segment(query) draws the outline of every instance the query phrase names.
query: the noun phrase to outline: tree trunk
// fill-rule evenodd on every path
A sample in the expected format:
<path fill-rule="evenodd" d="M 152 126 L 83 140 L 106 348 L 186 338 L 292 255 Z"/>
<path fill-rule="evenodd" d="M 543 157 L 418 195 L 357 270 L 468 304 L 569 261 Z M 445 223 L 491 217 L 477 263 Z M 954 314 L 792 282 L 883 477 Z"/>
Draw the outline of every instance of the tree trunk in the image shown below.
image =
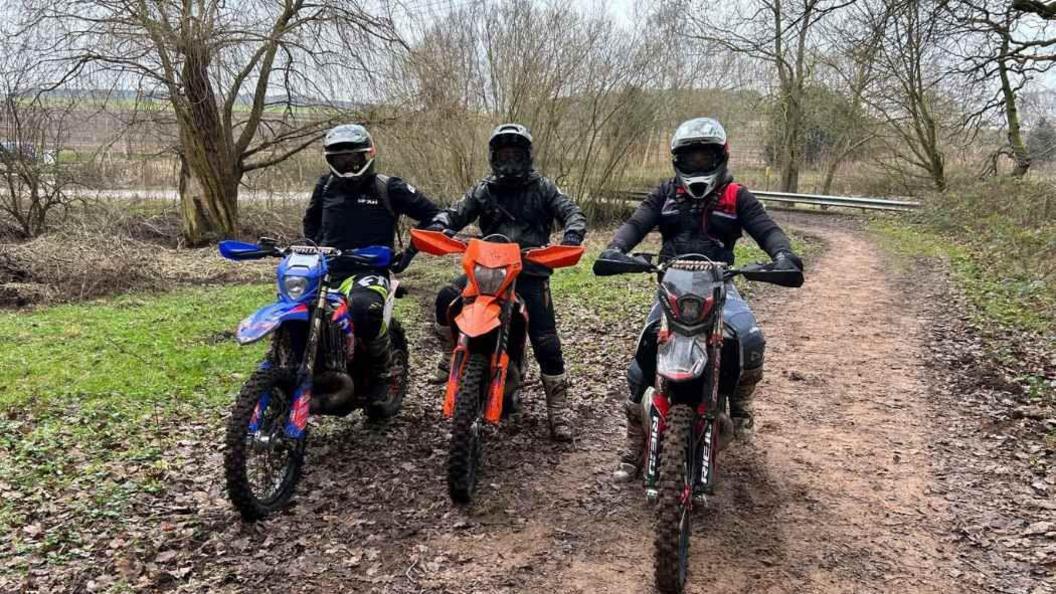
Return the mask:
<path fill-rule="evenodd" d="M 1006 116 L 1008 127 L 1008 137 L 1015 163 L 1012 173 L 1013 177 L 1023 177 L 1029 169 L 1031 164 L 1031 156 L 1023 140 L 1015 92 L 1011 85 L 1006 64 L 1006 58 L 1002 57 L 998 61 L 998 67 L 1001 83 Z M 1005 36 L 1002 46 L 1003 54 L 1008 48 L 1008 40 Z"/>
<path fill-rule="evenodd" d="M 181 140 L 181 161 L 179 187 L 185 240 L 193 246 L 221 238 L 233 236 L 237 230 L 237 203 L 238 185 L 242 176 L 241 164 L 235 159 L 233 140 L 225 131 L 208 71 L 211 55 L 205 46 L 189 45 L 182 68 L 183 94 L 179 101 L 174 101 Z"/>
<path fill-rule="evenodd" d="M 223 238 L 233 236 L 237 230 L 237 195 L 240 176 L 203 174 L 182 155 L 178 188 L 180 199 L 183 224 L 183 236 L 189 245 L 196 246 Z"/>
<path fill-rule="evenodd" d="M 826 170 L 821 190 L 821 194 L 826 195 L 830 195 L 835 175 L 843 160 L 840 156 L 835 156 L 829 163 Z"/>
<path fill-rule="evenodd" d="M 779 159 L 781 168 L 780 175 L 780 191 L 794 193 L 798 191 L 800 134 L 801 119 L 800 114 L 801 108 L 798 100 L 793 93 L 788 93 L 785 100 L 784 129 L 782 134 Z"/>

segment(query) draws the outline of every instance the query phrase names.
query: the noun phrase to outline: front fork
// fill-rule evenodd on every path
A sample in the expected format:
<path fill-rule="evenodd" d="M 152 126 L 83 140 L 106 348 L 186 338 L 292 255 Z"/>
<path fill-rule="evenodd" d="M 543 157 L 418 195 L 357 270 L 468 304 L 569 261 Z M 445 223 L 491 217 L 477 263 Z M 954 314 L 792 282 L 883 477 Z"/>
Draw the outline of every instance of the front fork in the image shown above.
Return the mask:
<path fill-rule="evenodd" d="M 327 289 L 330 279 L 327 273 L 320 286 L 318 298 L 309 321 L 309 330 L 305 346 L 305 350 L 301 365 L 298 370 L 297 387 L 294 393 L 288 418 L 284 430 L 287 437 L 294 439 L 300 439 L 304 436 L 309 414 L 312 391 L 312 381 L 314 369 L 326 308 Z"/>
<path fill-rule="evenodd" d="M 725 413 L 724 403 L 718 394 L 721 342 L 721 334 L 719 340 L 713 341 L 709 353 L 711 363 L 705 377 L 705 394 L 697 408 L 697 417 L 690 442 L 693 446 L 686 453 L 687 471 L 693 478 L 693 499 L 699 501 L 713 492 L 716 479 L 716 455 L 719 449 L 719 441 L 721 430 L 720 415 Z M 645 394 L 647 427 L 647 451 L 644 475 L 647 500 L 654 501 L 658 498 L 659 470 L 667 415 L 670 408 L 670 400 L 668 394 L 672 388 L 670 384 L 658 378 L 657 384 L 662 391 L 650 388 Z"/>
<path fill-rule="evenodd" d="M 500 422 L 503 412 L 505 386 L 510 362 L 508 344 L 512 316 L 518 304 L 514 296 L 514 290 L 512 286 L 508 289 L 511 298 L 504 302 L 494 349 L 490 355 L 490 372 L 484 398 L 483 417 L 490 423 L 495 424 Z M 469 337 L 459 332 L 451 358 L 442 414 L 449 418 L 454 415 L 455 401 L 470 353 L 469 346 Z"/>

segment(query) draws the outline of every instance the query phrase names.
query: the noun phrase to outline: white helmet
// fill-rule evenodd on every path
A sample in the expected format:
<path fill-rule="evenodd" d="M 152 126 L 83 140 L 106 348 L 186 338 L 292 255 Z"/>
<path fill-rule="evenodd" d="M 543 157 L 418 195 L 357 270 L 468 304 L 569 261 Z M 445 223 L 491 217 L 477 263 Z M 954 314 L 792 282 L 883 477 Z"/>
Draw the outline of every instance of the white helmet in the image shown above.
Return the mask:
<path fill-rule="evenodd" d="M 696 118 L 683 122 L 676 130 L 671 141 L 672 162 L 678 179 L 688 194 L 693 198 L 702 199 L 709 195 L 726 176 L 729 153 L 726 132 L 719 122 L 711 118 Z"/>
<path fill-rule="evenodd" d="M 347 124 L 337 126 L 329 131 L 323 139 L 324 155 L 333 174 L 342 178 L 355 180 L 373 174 L 373 168 L 376 154 L 376 150 L 371 136 L 364 126 L 357 124 Z"/>

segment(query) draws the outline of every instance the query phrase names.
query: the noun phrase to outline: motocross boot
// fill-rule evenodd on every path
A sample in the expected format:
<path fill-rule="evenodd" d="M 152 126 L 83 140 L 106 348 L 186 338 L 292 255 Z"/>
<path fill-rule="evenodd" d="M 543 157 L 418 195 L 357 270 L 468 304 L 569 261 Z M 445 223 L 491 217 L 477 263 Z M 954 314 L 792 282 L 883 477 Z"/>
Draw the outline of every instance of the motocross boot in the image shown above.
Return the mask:
<path fill-rule="evenodd" d="M 634 479 L 639 473 L 644 457 L 645 433 L 642 421 L 642 409 L 641 404 L 630 401 L 625 401 L 624 410 L 626 417 L 626 432 L 624 446 L 620 454 L 618 467 L 613 476 L 616 482 L 627 482 Z"/>
<path fill-rule="evenodd" d="M 751 406 L 756 385 L 762 379 L 763 369 L 759 368 L 743 370 L 737 386 L 729 400 L 730 415 L 734 424 L 735 434 L 738 438 L 749 437 L 754 426 L 754 419 Z"/>
<path fill-rule="evenodd" d="M 451 352 L 454 346 L 450 327 L 434 321 L 433 329 L 443 348 L 433 375 L 428 378 L 429 382 L 433 384 L 443 384 L 448 381 L 450 370 L 450 362 Z"/>
<path fill-rule="evenodd" d="M 377 402 L 385 400 L 392 380 L 392 362 L 393 358 L 391 338 L 386 328 L 378 337 L 366 342 L 364 351 L 367 357 L 368 371 L 368 382 L 369 392 L 368 397 L 371 402 Z"/>
<path fill-rule="evenodd" d="M 546 396 L 547 412 L 551 436 L 554 441 L 565 442 L 571 441 L 574 437 L 573 426 L 567 400 L 569 386 L 566 374 L 554 375 L 541 374 L 542 381 Z"/>

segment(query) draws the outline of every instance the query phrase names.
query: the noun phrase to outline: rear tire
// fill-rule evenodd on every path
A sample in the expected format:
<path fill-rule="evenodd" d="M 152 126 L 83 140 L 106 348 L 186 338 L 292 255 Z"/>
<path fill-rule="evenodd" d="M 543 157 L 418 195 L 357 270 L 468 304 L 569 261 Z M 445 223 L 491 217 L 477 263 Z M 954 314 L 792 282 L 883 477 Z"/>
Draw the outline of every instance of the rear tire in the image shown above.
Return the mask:
<path fill-rule="evenodd" d="M 224 461 L 225 475 L 229 498 L 244 520 L 250 522 L 262 519 L 287 505 L 301 476 L 307 433 L 300 440 L 291 440 L 285 437 L 284 430 L 296 384 L 296 372 L 287 368 L 258 369 L 242 387 L 227 424 Z M 255 466 L 263 456 L 267 468 L 272 469 L 272 454 L 281 457 L 282 461 L 270 488 L 261 491 L 251 478 L 251 466 Z M 259 400 L 264 393 L 270 393 L 268 407 L 263 411 L 259 432 L 250 435 L 248 429 Z"/>
<path fill-rule="evenodd" d="M 409 350 L 405 332 L 398 320 L 394 318 L 390 321 L 388 331 L 390 335 L 392 352 L 391 383 L 385 399 L 380 401 L 370 403 L 366 405 L 365 412 L 368 418 L 375 421 L 385 420 L 395 416 L 401 411 L 402 403 L 408 390 L 409 372 Z"/>
<path fill-rule="evenodd" d="M 692 478 L 687 476 L 687 462 L 690 434 L 694 418 L 694 411 L 688 405 L 674 405 L 669 412 L 660 457 L 659 496 L 657 505 L 654 535 L 654 564 L 656 585 L 660 592 L 682 594 L 686 580 L 690 531 L 690 506 L 692 495 Z"/>
<path fill-rule="evenodd" d="M 460 388 L 456 396 L 455 409 L 451 432 L 451 440 L 447 465 L 447 479 L 450 498 L 456 503 L 465 504 L 470 502 L 476 485 L 482 450 L 483 420 L 480 413 L 482 401 L 482 395 L 489 364 L 486 355 L 473 353 L 470 356 L 461 379 Z"/>

